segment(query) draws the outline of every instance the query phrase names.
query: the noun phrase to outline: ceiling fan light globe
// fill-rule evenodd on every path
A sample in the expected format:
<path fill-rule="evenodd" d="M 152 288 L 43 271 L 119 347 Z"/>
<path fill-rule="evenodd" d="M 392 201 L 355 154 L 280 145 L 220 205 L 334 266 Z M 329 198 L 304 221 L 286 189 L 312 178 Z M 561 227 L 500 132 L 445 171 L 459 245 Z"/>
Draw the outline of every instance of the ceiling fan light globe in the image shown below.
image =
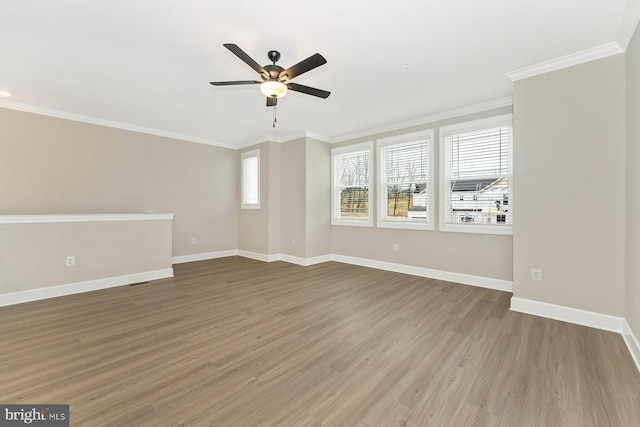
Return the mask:
<path fill-rule="evenodd" d="M 270 80 L 265 82 L 261 84 L 261 91 L 265 96 L 270 97 L 274 97 L 279 98 L 283 96 L 287 93 L 287 86 L 279 81 Z"/>

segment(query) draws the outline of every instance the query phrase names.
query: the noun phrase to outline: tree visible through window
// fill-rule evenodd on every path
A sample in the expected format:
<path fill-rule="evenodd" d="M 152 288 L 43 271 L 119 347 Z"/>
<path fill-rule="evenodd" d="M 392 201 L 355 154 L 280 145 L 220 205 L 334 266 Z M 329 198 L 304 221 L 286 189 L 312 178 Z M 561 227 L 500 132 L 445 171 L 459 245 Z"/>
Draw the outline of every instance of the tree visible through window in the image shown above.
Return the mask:
<path fill-rule="evenodd" d="M 427 131 L 419 133 L 404 135 L 389 138 L 378 141 L 379 183 L 379 211 L 378 226 L 383 227 L 418 228 L 433 228 L 431 222 L 433 203 L 433 180 L 430 175 L 432 171 L 432 145 L 433 131 Z"/>
<path fill-rule="evenodd" d="M 337 223 L 351 223 L 357 225 L 370 225 L 371 220 L 370 209 L 370 193 L 371 153 L 371 143 L 366 143 L 332 150 L 333 164 L 333 209 L 332 222 Z"/>

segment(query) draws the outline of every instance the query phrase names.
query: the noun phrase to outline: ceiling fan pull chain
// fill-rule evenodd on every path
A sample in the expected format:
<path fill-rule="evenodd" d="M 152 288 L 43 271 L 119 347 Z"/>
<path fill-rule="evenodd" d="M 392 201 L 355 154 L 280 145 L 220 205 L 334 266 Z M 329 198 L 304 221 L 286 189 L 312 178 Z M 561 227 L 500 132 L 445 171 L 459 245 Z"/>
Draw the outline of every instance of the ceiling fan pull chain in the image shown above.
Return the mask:
<path fill-rule="evenodd" d="M 288 82 L 292 79 L 307 72 L 327 63 L 326 59 L 318 53 L 311 56 L 286 69 L 275 64 L 280 60 L 280 52 L 273 50 L 269 51 L 267 55 L 272 64 L 262 67 L 236 44 L 230 43 L 226 43 L 222 45 L 248 65 L 261 76 L 262 81 L 254 80 L 224 81 L 210 82 L 213 86 L 218 86 L 259 84 L 261 92 L 267 97 L 266 107 L 273 107 L 273 118 L 272 127 L 275 128 L 277 123 L 276 108 L 277 99 L 285 95 L 289 90 L 326 99 L 331 93 L 327 91 L 290 82 Z"/>
<path fill-rule="evenodd" d="M 275 128 L 277 120 L 276 113 L 277 104 L 276 103 L 273 107 L 273 122 L 272 127 Z"/>

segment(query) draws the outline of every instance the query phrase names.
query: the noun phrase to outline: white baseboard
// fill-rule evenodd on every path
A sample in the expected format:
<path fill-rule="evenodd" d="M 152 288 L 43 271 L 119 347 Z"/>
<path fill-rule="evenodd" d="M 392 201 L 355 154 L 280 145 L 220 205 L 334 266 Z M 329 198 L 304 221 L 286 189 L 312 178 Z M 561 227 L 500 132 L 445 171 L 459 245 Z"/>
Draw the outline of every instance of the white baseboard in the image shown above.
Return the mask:
<path fill-rule="evenodd" d="M 378 269 L 406 274 L 458 283 L 508 292 L 512 292 L 512 282 L 510 281 L 445 271 L 413 266 L 386 262 L 334 254 L 330 258 L 334 261 Z"/>
<path fill-rule="evenodd" d="M 177 264 L 233 256 L 240 256 L 265 262 L 283 261 L 303 266 L 307 266 L 332 261 L 447 281 L 508 292 L 512 292 L 512 282 L 510 281 L 426 268 L 333 254 L 309 258 L 305 258 L 284 254 L 264 254 L 242 250 L 229 250 L 172 257 L 172 263 Z M 621 333 L 638 370 L 640 371 L 640 343 L 627 321 L 623 318 L 521 298 L 512 297 L 510 310 L 614 332 Z M 8 293 L 0 295 L 0 307 L 44 299 L 132 284 L 165 278 L 173 277 L 173 268 L 165 269 L 94 280 Z"/>
<path fill-rule="evenodd" d="M 280 260 L 283 261 L 295 264 L 302 266 L 309 266 L 326 262 L 332 261 L 331 255 L 327 255 L 309 258 L 303 258 L 289 255 L 285 254 L 280 254 Z"/>
<path fill-rule="evenodd" d="M 193 254 L 191 255 L 175 256 L 171 259 L 173 264 L 177 264 L 191 262 L 206 260 L 238 255 L 238 250 L 227 250 L 226 251 L 222 251 L 203 253 Z"/>
<path fill-rule="evenodd" d="M 74 294 L 109 288 L 154 280 L 171 277 L 173 277 L 173 268 L 158 270 L 93 280 L 61 285 L 2 294 L 0 294 L 0 306 L 5 306 Z"/>
<path fill-rule="evenodd" d="M 563 306 L 515 297 L 512 297 L 510 310 L 514 311 L 567 322 L 613 332 L 622 333 L 623 329 L 624 318 Z"/>
<path fill-rule="evenodd" d="M 623 325 L 622 335 L 624 340 L 637 368 L 640 372 L 640 342 L 635 334 L 626 320 L 624 320 Z"/>
<path fill-rule="evenodd" d="M 221 252 L 200 254 L 183 257 L 174 257 L 174 264 L 177 258 L 185 262 L 216 258 L 236 255 L 265 262 L 283 261 L 303 266 L 308 266 L 330 261 L 334 261 L 349 264 L 424 277 L 497 290 L 508 292 L 512 292 L 512 285 L 511 281 L 471 275 L 400 264 L 341 255 L 331 254 L 308 258 L 304 258 L 281 253 L 273 254 L 265 254 L 242 250 L 233 250 Z"/>
<path fill-rule="evenodd" d="M 248 258 L 265 262 L 272 262 L 280 260 L 280 254 L 266 254 L 258 253 L 250 251 L 242 250 L 238 250 L 237 255 Z"/>

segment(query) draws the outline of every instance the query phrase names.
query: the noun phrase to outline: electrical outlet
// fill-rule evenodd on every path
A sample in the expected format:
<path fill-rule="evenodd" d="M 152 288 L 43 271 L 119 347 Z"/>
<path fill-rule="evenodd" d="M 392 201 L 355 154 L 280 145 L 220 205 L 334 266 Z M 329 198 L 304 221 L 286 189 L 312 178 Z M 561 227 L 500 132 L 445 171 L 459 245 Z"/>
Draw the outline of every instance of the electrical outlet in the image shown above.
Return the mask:
<path fill-rule="evenodd" d="M 291 246 L 295 246 L 296 244 L 296 240 L 297 239 L 293 238 L 291 240 Z"/>
<path fill-rule="evenodd" d="M 75 256 L 67 256 L 66 259 L 66 266 L 70 267 L 71 266 L 75 266 Z"/>
<path fill-rule="evenodd" d="M 197 241 L 196 237 L 192 237 L 191 240 L 191 244 L 194 245 L 198 242 Z"/>
<path fill-rule="evenodd" d="M 399 250 L 398 244 L 393 244 L 392 248 L 393 252 L 398 252 Z"/>
<path fill-rule="evenodd" d="M 537 281 L 541 281 L 542 279 L 542 270 L 538 268 L 532 268 L 531 271 L 531 280 Z"/>

